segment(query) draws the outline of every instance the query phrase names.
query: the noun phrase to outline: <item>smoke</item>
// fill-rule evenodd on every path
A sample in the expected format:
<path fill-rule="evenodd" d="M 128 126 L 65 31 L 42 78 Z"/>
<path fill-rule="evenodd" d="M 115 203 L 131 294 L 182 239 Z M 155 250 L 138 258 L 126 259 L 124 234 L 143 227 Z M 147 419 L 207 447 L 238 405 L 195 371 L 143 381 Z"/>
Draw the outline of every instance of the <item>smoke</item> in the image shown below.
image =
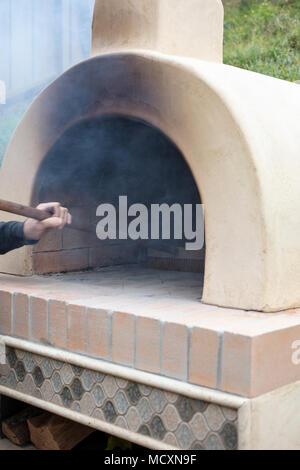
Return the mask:
<path fill-rule="evenodd" d="M 102 202 L 114 204 L 118 202 L 119 195 L 128 195 L 128 204 L 139 202 L 147 205 L 153 203 L 166 203 L 170 205 L 177 202 L 184 204 L 199 202 L 199 194 L 193 178 L 183 156 L 174 144 L 159 130 L 139 120 L 123 117 L 112 116 L 100 118 L 89 119 L 81 121 L 66 131 L 58 140 L 46 156 L 42 164 L 37 179 L 40 185 L 42 193 L 48 194 L 54 190 L 60 193 L 66 193 L 65 188 L 69 188 L 73 199 L 77 199 L 77 205 L 86 197 L 98 204 Z"/>
<path fill-rule="evenodd" d="M 151 204 L 190 204 L 194 207 L 201 202 L 198 190 L 190 170 L 178 148 L 159 130 L 139 120 L 123 117 L 113 116 L 83 120 L 67 130 L 58 140 L 45 157 L 36 179 L 36 190 L 39 202 L 59 198 L 67 207 L 77 206 L 85 207 L 95 215 L 99 204 L 106 203 L 118 206 L 120 196 L 125 195 L 128 199 L 128 205 L 139 203 L 143 204 L 150 210 Z M 147 241 L 147 248 L 159 245 L 172 252 L 172 245 L 169 241 L 163 242 Z M 184 246 L 184 240 L 174 240 L 173 246 Z"/>

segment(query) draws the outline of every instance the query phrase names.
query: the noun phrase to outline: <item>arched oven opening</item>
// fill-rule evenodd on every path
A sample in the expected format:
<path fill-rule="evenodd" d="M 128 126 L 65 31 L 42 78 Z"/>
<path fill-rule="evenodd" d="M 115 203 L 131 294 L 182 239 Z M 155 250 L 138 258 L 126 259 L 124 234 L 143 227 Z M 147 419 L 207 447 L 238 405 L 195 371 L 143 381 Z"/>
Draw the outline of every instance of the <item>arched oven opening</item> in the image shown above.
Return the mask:
<path fill-rule="evenodd" d="M 168 275 L 184 282 L 192 272 L 196 298 L 201 299 L 203 285 L 204 263 L 205 257 L 203 219 L 199 220 L 201 200 L 199 192 L 189 167 L 180 151 L 168 137 L 158 129 L 141 120 L 118 115 L 111 115 L 81 120 L 67 129 L 47 153 L 41 164 L 35 180 L 33 203 L 56 200 L 68 207 L 75 221 L 89 229 L 90 233 L 66 228 L 62 233 L 52 232 L 33 249 L 33 271 L 37 274 L 43 274 L 91 270 L 98 272 L 109 269 L 120 270 L 120 276 L 126 277 L 129 271 L 142 275 L 145 269 L 152 269 L 154 278 L 160 271 L 166 271 Z M 158 205 L 162 210 L 157 219 Z"/>

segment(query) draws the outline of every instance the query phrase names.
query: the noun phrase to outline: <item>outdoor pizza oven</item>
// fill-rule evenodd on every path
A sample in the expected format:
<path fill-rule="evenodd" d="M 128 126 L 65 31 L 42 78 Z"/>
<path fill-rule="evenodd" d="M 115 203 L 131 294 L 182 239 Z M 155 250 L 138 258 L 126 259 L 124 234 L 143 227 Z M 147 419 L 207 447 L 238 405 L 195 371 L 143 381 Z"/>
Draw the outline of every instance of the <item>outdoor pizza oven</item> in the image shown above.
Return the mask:
<path fill-rule="evenodd" d="M 115 249 L 95 239 L 96 208 L 102 203 L 117 203 L 117 196 L 128 195 L 128 203 L 203 203 L 205 212 L 206 252 L 203 302 L 226 306 L 260 310 L 275 310 L 296 306 L 300 303 L 298 290 L 300 273 L 298 240 L 299 200 L 297 171 L 299 160 L 296 98 L 300 90 L 296 85 L 234 68 L 222 64 L 223 9 L 220 1 L 203 0 L 177 1 L 146 1 L 140 2 L 97 1 L 94 13 L 92 58 L 73 67 L 52 83 L 34 102 L 18 128 L 9 146 L 1 173 L 1 194 L 7 198 L 29 204 L 52 199 L 62 201 L 94 231 L 94 238 L 66 231 L 61 240 L 55 235 L 33 250 L 26 248 L 1 259 L 1 271 L 10 273 L 27 274 L 74 270 L 107 265 L 111 255 L 111 264 L 142 259 L 145 254 L 145 244 L 119 244 Z M 163 264 L 177 267 L 174 251 L 167 243 L 146 245 L 153 263 L 157 263 L 156 255 L 160 252 L 165 260 Z M 203 271 L 203 254 L 189 253 L 187 262 L 178 244 L 179 263 L 197 271 Z"/>
<path fill-rule="evenodd" d="M 269 400 L 286 413 L 285 403 L 300 403 L 293 398 L 298 389 L 299 369 L 290 358 L 299 336 L 300 274 L 300 156 L 300 86 L 222 64 L 223 8 L 220 0 L 96 0 L 93 25 L 92 58 L 72 67 L 45 89 L 33 102 L 11 139 L 0 173 L 0 198 L 31 205 L 56 199 L 69 208 L 75 220 L 88 230 L 65 229 L 61 232 L 50 232 L 37 246 L 21 248 L 1 258 L 0 329 L 7 351 L 10 370 L 0 384 L 0 392 L 32 403 L 152 448 L 245 448 L 279 444 L 273 429 L 282 429 L 281 413 L 269 433 L 268 402 L 251 399 L 294 383 L 283 398 L 277 390 Z M 174 233 L 169 237 L 126 237 L 123 230 L 144 205 L 150 215 L 152 204 L 182 207 L 204 207 L 205 242 L 187 251 L 186 242 L 193 244 L 194 225 L 177 227 L 173 214 Z M 101 217 L 111 209 L 116 212 L 112 230 L 124 235 L 99 240 L 97 229 Z M 290 413 L 285 435 L 293 434 L 294 413 Z M 172 236 L 181 228 L 187 237 Z M 155 231 L 149 215 L 148 233 Z M 3 220 L 12 218 L 2 213 Z"/>

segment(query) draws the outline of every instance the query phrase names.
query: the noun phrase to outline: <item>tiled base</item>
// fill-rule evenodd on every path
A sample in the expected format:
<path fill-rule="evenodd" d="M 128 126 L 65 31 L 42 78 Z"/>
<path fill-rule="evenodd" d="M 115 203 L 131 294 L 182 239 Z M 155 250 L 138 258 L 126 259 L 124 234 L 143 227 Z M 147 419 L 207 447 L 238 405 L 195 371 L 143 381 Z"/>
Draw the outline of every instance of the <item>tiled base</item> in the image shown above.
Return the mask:
<path fill-rule="evenodd" d="M 253 398 L 300 380 L 300 369 L 293 359 L 295 352 L 293 346 L 300 339 L 300 309 L 269 314 L 222 308 L 200 303 L 202 279 L 201 274 L 159 271 L 133 266 L 123 266 L 86 272 L 68 273 L 52 276 L 34 276 L 27 278 L 0 274 L 0 334 L 14 337 L 84 355 L 137 370 L 228 393 Z"/>
<path fill-rule="evenodd" d="M 162 442 L 176 449 L 209 450 L 213 449 L 228 450 L 237 449 L 238 445 L 237 410 L 171 393 L 163 390 L 83 368 L 13 348 L 6 348 L 7 365 L 0 367 L 0 386 L 8 391 L 14 390 L 26 396 L 36 397 L 46 403 L 52 403 L 56 405 L 96 419 L 101 427 L 101 423 L 110 423 L 117 427 L 157 440 L 157 450 Z"/>

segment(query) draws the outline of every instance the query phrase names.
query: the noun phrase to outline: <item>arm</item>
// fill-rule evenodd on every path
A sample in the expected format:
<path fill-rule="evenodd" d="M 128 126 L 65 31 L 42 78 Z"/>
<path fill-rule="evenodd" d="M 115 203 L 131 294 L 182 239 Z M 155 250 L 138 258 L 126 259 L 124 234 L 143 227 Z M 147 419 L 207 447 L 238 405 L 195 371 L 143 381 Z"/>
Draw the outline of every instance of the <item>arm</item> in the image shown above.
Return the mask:
<path fill-rule="evenodd" d="M 34 241 L 29 240 L 25 238 L 24 231 L 24 223 L 18 222 L 9 222 L 5 223 L 1 222 L 0 225 L 0 254 L 2 255 L 12 250 L 22 247 L 22 246 L 37 243 L 38 240 Z"/>

